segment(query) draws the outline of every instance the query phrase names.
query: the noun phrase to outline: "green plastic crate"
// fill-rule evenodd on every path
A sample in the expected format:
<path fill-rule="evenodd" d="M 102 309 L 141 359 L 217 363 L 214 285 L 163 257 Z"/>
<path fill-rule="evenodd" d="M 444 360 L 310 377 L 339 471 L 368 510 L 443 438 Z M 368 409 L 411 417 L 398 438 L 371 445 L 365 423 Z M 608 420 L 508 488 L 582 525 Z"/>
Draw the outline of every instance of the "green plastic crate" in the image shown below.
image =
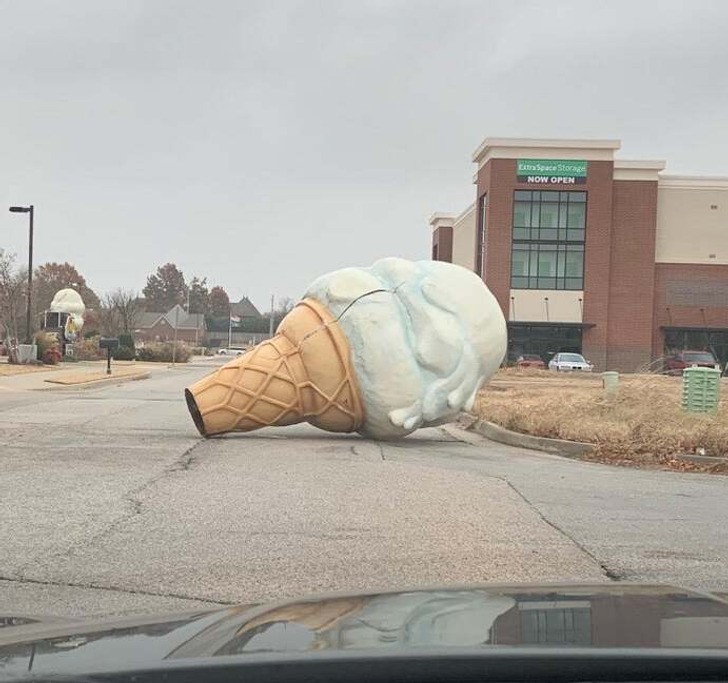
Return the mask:
<path fill-rule="evenodd" d="M 720 380 L 721 374 L 719 370 L 705 367 L 691 367 L 683 370 L 683 385 L 682 404 L 684 409 L 691 412 L 715 412 L 718 407 L 720 391 Z"/>

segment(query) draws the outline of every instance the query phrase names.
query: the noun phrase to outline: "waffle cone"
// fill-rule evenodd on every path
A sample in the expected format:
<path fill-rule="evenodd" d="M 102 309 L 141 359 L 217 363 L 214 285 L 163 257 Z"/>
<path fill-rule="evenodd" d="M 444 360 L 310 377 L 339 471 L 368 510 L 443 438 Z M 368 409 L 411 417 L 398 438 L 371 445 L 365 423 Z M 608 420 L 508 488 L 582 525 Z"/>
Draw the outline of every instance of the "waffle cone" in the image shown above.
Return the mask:
<path fill-rule="evenodd" d="M 251 431 L 265 426 L 288 425 L 305 421 L 330 432 L 355 432 L 363 422 L 363 408 L 351 360 L 348 341 L 328 309 L 314 300 L 305 298 L 282 321 L 274 337 L 262 342 L 246 353 L 236 358 L 185 390 L 187 404 L 197 428 L 204 437 L 235 431 Z"/>

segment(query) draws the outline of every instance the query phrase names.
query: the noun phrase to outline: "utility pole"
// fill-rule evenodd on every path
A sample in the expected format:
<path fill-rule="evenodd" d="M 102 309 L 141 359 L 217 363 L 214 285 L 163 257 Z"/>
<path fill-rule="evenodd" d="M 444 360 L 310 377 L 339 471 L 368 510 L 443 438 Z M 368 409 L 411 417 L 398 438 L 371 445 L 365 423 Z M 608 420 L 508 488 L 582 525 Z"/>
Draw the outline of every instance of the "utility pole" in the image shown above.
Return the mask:
<path fill-rule="evenodd" d="M 229 318 L 228 341 L 228 350 L 231 348 L 232 344 L 232 313 L 231 304 L 229 304 Z"/>
<path fill-rule="evenodd" d="M 269 337 L 272 338 L 274 333 L 274 295 L 271 295 L 270 315 L 269 324 Z"/>

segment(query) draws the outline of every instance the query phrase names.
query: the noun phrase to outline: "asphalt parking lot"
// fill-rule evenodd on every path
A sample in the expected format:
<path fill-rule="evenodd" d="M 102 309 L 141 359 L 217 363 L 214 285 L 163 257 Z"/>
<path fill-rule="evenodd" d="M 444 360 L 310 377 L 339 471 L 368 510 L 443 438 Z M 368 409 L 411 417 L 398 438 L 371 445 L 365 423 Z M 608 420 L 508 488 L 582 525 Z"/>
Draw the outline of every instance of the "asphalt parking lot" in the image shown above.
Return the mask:
<path fill-rule="evenodd" d="M 383 444 L 298 426 L 205 440 L 199 437 L 183 403 L 182 387 L 209 371 L 212 362 L 155 370 L 149 379 L 83 390 L 39 391 L 0 388 L 0 508 L 4 522 L 0 527 L 0 612 L 73 615 L 185 609 L 202 605 L 246 602 L 324 592 L 486 582 L 613 581 L 673 582 L 701 588 L 728 590 L 727 478 L 718 476 L 634 470 L 568 460 L 499 445 L 453 428 L 423 430 L 403 441 Z"/>

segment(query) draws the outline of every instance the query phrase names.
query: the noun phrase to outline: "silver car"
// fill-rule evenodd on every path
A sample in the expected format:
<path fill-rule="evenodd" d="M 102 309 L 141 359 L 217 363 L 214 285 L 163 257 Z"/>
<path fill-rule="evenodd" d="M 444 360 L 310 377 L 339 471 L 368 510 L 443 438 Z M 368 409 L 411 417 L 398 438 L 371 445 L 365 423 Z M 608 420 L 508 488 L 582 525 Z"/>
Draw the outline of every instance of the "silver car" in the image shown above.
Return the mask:
<path fill-rule="evenodd" d="M 230 347 L 232 348 L 220 348 L 217 352 L 218 355 L 242 355 L 246 350 L 238 348 Z"/>
<path fill-rule="evenodd" d="M 549 369 L 555 371 L 574 371 L 591 372 L 593 369 L 593 364 L 589 363 L 581 354 L 573 353 L 557 353 L 550 361 L 548 365 Z"/>

